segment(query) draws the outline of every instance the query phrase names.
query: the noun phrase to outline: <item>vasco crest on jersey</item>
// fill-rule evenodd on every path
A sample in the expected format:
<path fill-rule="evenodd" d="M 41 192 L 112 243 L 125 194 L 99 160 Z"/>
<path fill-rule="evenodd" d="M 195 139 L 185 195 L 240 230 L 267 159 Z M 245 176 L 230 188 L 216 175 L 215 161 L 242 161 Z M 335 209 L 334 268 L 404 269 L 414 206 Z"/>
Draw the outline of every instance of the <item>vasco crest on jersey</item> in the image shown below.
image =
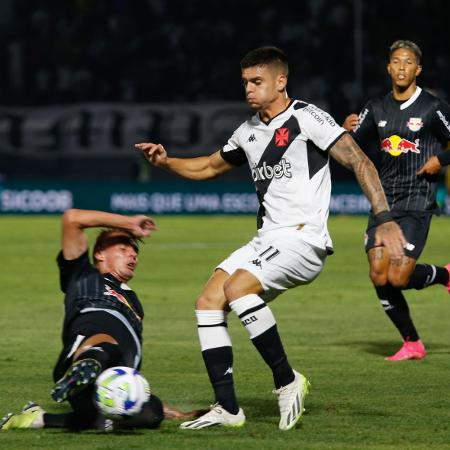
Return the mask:
<path fill-rule="evenodd" d="M 289 141 L 289 129 L 287 128 L 279 128 L 276 130 L 275 137 L 275 145 L 278 147 L 286 147 Z"/>
<path fill-rule="evenodd" d="M 423 126 L 423 122 L 421 118 L 414 117 L 410 117 L 406 124 L 406 125 L 411 131 L 416 132 L 420 130 Z"/>

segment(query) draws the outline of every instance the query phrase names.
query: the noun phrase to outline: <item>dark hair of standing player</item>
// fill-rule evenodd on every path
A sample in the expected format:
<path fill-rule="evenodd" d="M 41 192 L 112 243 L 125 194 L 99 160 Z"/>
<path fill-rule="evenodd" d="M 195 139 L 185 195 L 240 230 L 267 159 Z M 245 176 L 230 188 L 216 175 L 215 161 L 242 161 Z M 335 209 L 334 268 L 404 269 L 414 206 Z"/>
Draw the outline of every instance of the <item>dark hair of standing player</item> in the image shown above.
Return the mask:
<path fill-rule="evenodd" d="M 262 47 L 252 50 L 246 54 L 243 58 L 240 63 L 241 69 L 245 69 L 250 67 L 266 65 L 276 65 L 280 67 L 281 71 L 284 75 L 288 76 L 289 71 L 287 58 L 284 52 L 276 47 L 272 46 L 265 46 L 267 47 Z"/>
<path fill-rule="evenodd" d="M 407 40 L 396 40 L 390 47 L 389 52 L 389 56 L 390 58 L 395 50 L 403 48 L 409 50 L 415 55 L 417 64 L 420 65 L 421 63 L 422 56 L 422 52 L 418 45 L 411 41 Z"/>

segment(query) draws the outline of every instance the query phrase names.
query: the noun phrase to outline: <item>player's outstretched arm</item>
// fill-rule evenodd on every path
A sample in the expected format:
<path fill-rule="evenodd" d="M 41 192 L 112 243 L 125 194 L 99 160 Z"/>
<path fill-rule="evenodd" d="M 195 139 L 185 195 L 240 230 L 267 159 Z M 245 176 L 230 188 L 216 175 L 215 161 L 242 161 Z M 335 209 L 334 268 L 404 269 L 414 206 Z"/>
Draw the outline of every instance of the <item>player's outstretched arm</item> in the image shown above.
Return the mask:
<path fill-rule="evenodd" d="M 164 168 L 184 178 L 195 180 L 206 180 L 213 179 L 230 170 L 234 167 L 225 161 L 222 157 L 219 150 L 209 156 L 190 158 L 174 158 L 168 157 L 166 150 L 161 144 L 149 143 L 135 144 L 135 148 L 142 152 L 146 159 L 153 165 Z"/>
<path fill-rule="evenodd" d="M 360 148 L 349 134 L 345 133 L 335 144 L 330 150 L 331 156 L 344 166 L 353 171 L 362 189 L 370 203 L 374 214 L 377 218 L 379 223 L 376 235 L 376 245 L 384 245 L 389 251 L 391 258 L 396 259 L 401 258 L 404 254 L 404 248 L 406 241 L 400 228 L 397 223 L 393 221 L 389 211 L 389 206 L 386 198 L 376 169 L 373 164 Z"/>
<path fill-rule="evenodd" d="M 135 216 L 126 216 L 118 214 L 114 214 L 101 211 L 74 209 L 69 209 L 63 214 L 62 221 L 62 245 L 63 255 L 65 259 L 70 260 L 75 259 L 82 255 L 88 248 L 88 238 L 84 231 L 87 228 L 99 227 L 118 228 L 126 230 L 136 237 L 142 237 L 149 236 L 156 226 L 153 220 L 149 217 L 141 215 Z"/>
<path fill-rule="evenodd" d="M 201 410 L 194 410 L 186 412 L 181 411 L 174 407 L 166 405 L 163 405 L 164 415 L 166 420 L 192 420 L 197 418 L 210 411 L 205 409 Z"/>

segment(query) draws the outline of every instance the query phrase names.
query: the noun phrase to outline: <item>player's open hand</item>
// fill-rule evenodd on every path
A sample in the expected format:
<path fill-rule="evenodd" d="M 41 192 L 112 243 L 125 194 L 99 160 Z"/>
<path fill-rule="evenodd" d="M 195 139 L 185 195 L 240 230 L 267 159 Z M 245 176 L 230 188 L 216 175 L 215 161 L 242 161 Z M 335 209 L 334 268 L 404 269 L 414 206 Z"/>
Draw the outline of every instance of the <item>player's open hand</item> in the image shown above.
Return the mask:
<path fill-rule="evenodd" d="M 139 143 L 135 144 L 135 148 L 141 151 L 145 157 L 152 165 L 159 166 L 165 166 L 167 163 L 167 153 L 165 149 L 161 144 L 149 143 Z"/>
<path fill-rule="evenodd" d="M 400 260 L 404 255 L 404 249 L 407 244 L 406 240 L 401 229 L 397 223 L 393 221 L 389 221 L 381 224 L 377 226 L 375 236 L 375 246 L 384 246 L 388 251 L 392 260 Z"/>
<path fill-rule="evenodd" d="M 438 174 L 440 170 L 442 167 L 440 163 L 438 158 L 435 156 L 431 156 L 426 162 L 418 172 L 417 170 L 417 176 L 421 176 L 434 175 Z"/>
<path fill-rule="evenodd" d="M 147 216 L 141 215 L 130 217 L 130 222 L 129 231 L 137 238 L 150 236 L 151 232 L 157 229 L 156 225 L 153 219 Z"/>
<path fill-rule="evenodd" d="M 350 132 L 352 131 L 358 126 L 359 122 L 359 117 L 357 114 L 353 113 L 346 117 L 342 126 L 344 128 L 348 131 Z"/>

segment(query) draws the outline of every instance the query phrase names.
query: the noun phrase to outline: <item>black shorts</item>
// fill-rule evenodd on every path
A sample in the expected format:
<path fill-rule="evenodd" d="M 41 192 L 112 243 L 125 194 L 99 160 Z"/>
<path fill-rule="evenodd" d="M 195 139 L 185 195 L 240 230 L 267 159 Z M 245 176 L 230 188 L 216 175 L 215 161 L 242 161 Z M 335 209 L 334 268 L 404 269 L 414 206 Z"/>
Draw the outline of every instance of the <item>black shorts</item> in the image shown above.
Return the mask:
<path fill-rule="evenodd" d="M 416 260 L 418 259 L 424 248 L 429 231 L 432 214 L 427 212 L 407 211 L 399 211 L 393 210 L 391 212 L 394 219 L 399 225 L 408 243 L 405 249 L 405 255 Z M 365 239 L 365 246 L 366 252 L 375 246 L 375 236 L 376 224 L 372 212 L 369 216 Z"/>
<path fill-rule="evenodd" d="M 79 315 L 69 324 L 68 329 L 64 330 L 63 337 L 63 348 L 54 369 L 53 376 L 55 382 L 60 379 L 71 365 L 73 355 L 77 349 L 85 339 L 96 334 L 103 333 L 111 336 L 117 341 L 121 353 L 121 357 L 120 361 L 117 365 L 132 367 L 139 369 L 141 362 L 141 345 L 136 335 L 119 319 L 107 312 L 103 311 L 98 311 L 94 312 L 89 312 Z"/>

